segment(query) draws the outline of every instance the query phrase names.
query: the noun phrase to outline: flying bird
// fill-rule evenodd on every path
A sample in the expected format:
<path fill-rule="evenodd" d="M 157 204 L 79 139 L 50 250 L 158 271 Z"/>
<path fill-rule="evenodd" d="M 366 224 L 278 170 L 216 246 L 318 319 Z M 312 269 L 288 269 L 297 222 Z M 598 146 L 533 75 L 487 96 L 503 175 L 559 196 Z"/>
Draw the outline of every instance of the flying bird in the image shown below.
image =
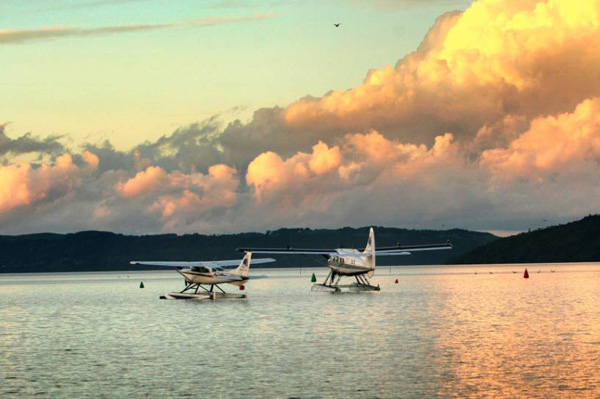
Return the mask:
<path fill-rule="evenodd" d="M 340 23 L 335 23 L 333 25 L 336 27 L 338 27 L 342 24 Z"/>

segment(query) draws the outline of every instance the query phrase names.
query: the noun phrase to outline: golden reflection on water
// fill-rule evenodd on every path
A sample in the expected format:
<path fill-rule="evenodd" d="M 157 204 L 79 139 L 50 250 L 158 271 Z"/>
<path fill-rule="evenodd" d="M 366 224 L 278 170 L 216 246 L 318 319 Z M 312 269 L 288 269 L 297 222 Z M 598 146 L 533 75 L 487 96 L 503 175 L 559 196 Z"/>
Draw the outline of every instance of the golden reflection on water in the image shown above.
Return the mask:
<path fill-rule="evenodd" d="M 437 394 L 444 397 L 454 396 L 519 397 L 558 397 L 565 398 L 600 397 L 600 378 L 598 374 L 600 363 L 600 322 L 598 311 L 599 287 L 597 274 L 534 274 L 529 280 L 513 275 L 479 275 L 476 283 L 464 281 L 467 276 L 446 276 L 434 279 L 435 289 L 445 294 L 445 301 L 432 309 L 431 316 L 437 326 L 430 331 L 434 337 L 436 358 L 449 366 L 447 378 L 443 378 Z"/>

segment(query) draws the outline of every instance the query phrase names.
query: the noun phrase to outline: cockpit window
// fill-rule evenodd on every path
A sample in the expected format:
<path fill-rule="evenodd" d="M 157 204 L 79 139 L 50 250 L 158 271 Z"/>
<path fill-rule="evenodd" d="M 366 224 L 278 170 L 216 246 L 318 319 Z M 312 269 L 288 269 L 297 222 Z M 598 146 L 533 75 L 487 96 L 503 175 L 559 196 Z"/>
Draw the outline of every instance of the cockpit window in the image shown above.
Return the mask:
<path fill-rule="evenodd" d="M 204 273 L 210 273 L 210 269 L 207 269 L 209 268 L 202 266 L 198 266 L 200 267 L 192 267 L 191 270 L 195 272 Z"/>

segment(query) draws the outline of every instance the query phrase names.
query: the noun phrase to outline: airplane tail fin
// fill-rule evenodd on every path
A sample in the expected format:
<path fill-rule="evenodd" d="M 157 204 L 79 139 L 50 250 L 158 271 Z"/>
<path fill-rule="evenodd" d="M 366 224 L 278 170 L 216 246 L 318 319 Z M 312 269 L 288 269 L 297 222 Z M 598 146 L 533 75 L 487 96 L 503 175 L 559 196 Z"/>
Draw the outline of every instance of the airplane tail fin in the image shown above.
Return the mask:
<path fill-rule="evenodd" d="M 252 253 L 251 252 L 247 252 L 237 268 L 229 272 L 230 274 L 239 276 L 243 277 L 247 277 L 248 275 L 249 270 L 250 266 Z"/>
<path fill-rule="evenodd" d="M 367 255 L 367 262 L 370 266 L 372 270 L 367 273 L 369 278 L 373 277 L 376 265 L 375 248 L 375 239 L 374 230 L 372 226 L 369 232 L 369 236 L 367 244 L 365 249 L 362 253 Z"/>

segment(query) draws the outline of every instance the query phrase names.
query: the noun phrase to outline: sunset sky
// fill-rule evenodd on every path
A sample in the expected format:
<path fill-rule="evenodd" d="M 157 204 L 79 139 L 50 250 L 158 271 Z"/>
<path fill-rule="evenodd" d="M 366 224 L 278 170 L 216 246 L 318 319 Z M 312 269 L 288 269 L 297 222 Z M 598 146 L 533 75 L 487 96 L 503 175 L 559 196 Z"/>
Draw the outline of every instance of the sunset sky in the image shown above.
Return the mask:
<path fill-rule="evenodd" d="M 84 0 L 0 1 L 0 233 L 67 232 L 91 229 L 128 233 L 261 231 L 283 227 L 331 227 L 372 225 L 441 229 L 457 227 L 505 234 L 567 221 L 600 211 L 600 0 L 378 0 L 300 1 Z"/>

